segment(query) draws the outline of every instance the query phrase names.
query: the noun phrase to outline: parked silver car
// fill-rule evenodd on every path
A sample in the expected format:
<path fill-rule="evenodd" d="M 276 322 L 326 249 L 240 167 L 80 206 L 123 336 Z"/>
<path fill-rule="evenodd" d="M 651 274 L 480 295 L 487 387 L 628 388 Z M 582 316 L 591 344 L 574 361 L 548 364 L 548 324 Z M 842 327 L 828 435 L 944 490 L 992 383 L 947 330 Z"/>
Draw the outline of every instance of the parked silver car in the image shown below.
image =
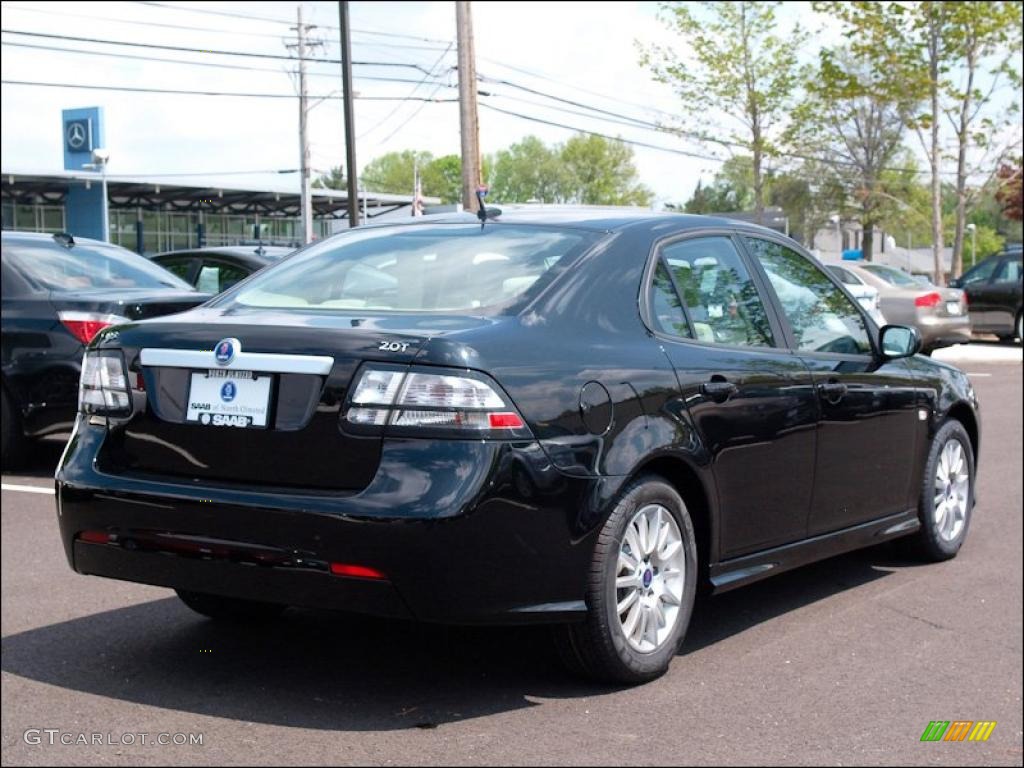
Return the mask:
<path fill-rule="evenodd" d="M 853 296 L 869 313 L 880 328 L 888 322 L 880 309 L 880 295 L 878 289 L 866 283 L 846 268 L 846 262 L 822 262 L 826 269 L 842 282 Z"/>
<path fill-rule="evenodd" d="M 928 353 L 937 348 L 971 341 L 971 324 L 968 314 L 965 292 L 955 288 L 946 288 L 920 282 L 906 272 L 891 266 L 863 261 L 853 262 L 842 262 L 842 267 L 863 283 L 878 289 L 881 312 L 889 323 L 914 326 L 919 332 L 922 340 L 922 351 Z"/>

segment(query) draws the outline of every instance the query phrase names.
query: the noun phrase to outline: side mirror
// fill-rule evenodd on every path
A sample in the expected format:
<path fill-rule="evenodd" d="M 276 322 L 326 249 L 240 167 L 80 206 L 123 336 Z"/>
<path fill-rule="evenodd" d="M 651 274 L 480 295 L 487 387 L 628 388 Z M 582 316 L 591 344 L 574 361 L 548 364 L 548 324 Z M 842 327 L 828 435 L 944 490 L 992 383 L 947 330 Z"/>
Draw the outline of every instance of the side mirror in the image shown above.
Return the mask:
<path fill-rule="evenodd" d="M 880 344 L 884 358 L 889 359 L 898 359 L 913 356 L 921 349 L 921 341 L 918 331 L 912 327 L 897 325 L 885 325 L 880 332 Z"/>

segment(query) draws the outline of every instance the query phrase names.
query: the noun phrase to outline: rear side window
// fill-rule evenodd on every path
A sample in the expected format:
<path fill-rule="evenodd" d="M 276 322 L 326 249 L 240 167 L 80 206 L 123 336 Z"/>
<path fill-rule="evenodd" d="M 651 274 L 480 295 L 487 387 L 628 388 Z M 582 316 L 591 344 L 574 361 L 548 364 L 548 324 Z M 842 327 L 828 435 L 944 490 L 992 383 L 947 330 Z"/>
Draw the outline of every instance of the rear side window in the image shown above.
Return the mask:
<path fill-rule="evenodd" d="M 86 244 L 78 244 L 69 248 L 40 240 L 38 243 L 19 243 L 15 245 L 4 245 L 4 257 L 30 282 L 40 289 L 60 291 L 76 291 L 97 289 L 169 287 L 191 291 L 192 287 L 163 268 L 134 253 L 117 247 Z"/>
<path fill-rule="evenodd" d="M 676 334 L 690 336 L 700 341 L 737 346 L 768 347 L 774 344 L 766 310 L 760 296 L 730 238 L 722 236 L 681 240 L 662 247 L 660 256 L 692 324 L 692 333 Z"/>
<path fill-rule="evenodd" d="M 912 276 L 896 268 L 890 267 L 885 265 L 865 263 L 860 265 L 861 268 L 873 274 L 891 285 L 899 287 L 905 287 L 918 288 L 921 284 L 915 280 Z"/>
<path fill-rule="evenodd" d="M 187 281 L 192 263 L 192 259 L 176 259 L 172 260 L 164 260 L 157 263 L 162 267 L 181 279 Z"/>
<path fill-rule="evenodd" d="M 236 266 L 223 263 L 206 261 L 201 265 L 196 284 L 197 290 L 202 292 L 216 294 L 228 289 L 246 277 L 248 273 Z"/>
<path fill-rule="evenodd" d="M 304 250 L 301 254 L 264 270 L 228 299 L 236 305 L 256 307 L 409 311 L 462 311 L 510 305 L 527 292 L 545 283 L 601 237 L 601 233 L 567 229 L 490 223 L 482 228 L 478 225 L 418 225 L 357 230 L 331 238 Z"/>
<path fill-rule="evenodd" d="M 1021 260 L 1016 260 L 1008 259 L 1001 264 L 995 276 L 995 282 L 1020 282 L 1022 278 L 1022 264 Z"/>
<path fill-rule="evenodd" d="M 685 316 L 681 302 L 672 282 L 664 262 L 659 259 L 652 284 L 652 298 L 651 305 L 653 316 L 653 320 L 658 330 L 666 334 L 684 337 L 693 337 Z"/>
<path fill-rule="evenodd" d="M 854 304 L 828 277 L 823 271 L 808 259 L 778 243 L 754 238 L 746 238 L 746 243 L 765 270 L 795 337 L 798 349 L 802 351 L 854 354 L 871 354 L 871 347 L 869 337 L 861 314 Z"/>
<path fill-rule="evenodd" d="M 828 265 L 826 268 L 843 283 L 847 285 L 862 285 L 861 281 L 848 270 L 838 266 Z"/>

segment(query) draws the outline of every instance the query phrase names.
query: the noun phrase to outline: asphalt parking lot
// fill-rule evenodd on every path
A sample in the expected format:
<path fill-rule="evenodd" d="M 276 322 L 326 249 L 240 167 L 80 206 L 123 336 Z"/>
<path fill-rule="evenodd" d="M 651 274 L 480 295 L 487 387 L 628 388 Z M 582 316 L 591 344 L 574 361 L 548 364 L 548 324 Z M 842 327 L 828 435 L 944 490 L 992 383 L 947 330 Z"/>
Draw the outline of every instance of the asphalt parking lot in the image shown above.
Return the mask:
<path fill-rule="evenodd" d="M 245 628 L 221 628 L 193 614 L 166 590 L 75 575 L 67 566 L 57 534 L 51 476 L 61 445 L 44 445 L 27 473 L 2 477 L 2 761 L 4 765 L 126 764 L 598 764 L 1022 764 L 1022 375 L 1019 348 L 974 345 L 940 353 L 969 371 L 982 403 L 983 427 L 977 506 L 968 539 L 958 559 L 938 565 L 919 565 L 887 547 L 845 555 L 698 604 L 684 649 L 663 679 L 631 690 L 582 685 L 562 672 L 543 629 L 474 629 L 431 627 L 306 611 L 290 613 L 281 623 Z M 931 720 L 987 720 L 998 722 L 987 743 L 919 741 Z M 58 729 L 61 734 L 93 734 L 133 743 L 49 745 L 46 735 L 24 737 L 27 729 Z M 152 745 L 159 733 L 202 734 L 202 745 Z"/>

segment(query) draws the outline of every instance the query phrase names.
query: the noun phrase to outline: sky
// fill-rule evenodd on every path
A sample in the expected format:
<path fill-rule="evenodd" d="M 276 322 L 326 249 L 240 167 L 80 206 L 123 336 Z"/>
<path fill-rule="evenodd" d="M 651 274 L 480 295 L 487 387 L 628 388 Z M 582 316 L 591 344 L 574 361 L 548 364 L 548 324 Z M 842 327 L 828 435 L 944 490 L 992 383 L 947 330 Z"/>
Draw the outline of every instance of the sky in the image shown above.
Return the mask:
<path fill-rule="evenodd" d="M 122 92 L 3 84 L 0 105 L 0 163 L 4 172 L 56 170 L 62 168 L 60 110 L 68 107 L 103 106 L 111 175 L 197 174 L 179 179 L 207 183 L 214 179 L 242 186 L 298 189 L 298 174 L 275 174 L 299 166 L 298 110 L 292 60 L 218 55 L 213 50 L 288 56 L 298 6 L 297 2 L 39 3 L 17 0 L 2 3 L 3 79 L 106 86 L 274 94 L 292 98 L 255 98 Z M 660 122 L 680 113 L 670 87 L 655 82 L 639 63 L 636 41 L 672 45 L 677 39 L 659 20 L 655 2 L 475 2 L 473 12 L 478 74 L 487 78 L 479 111 L 481 150 L 490 154 L 532 134 L 549 143 L 566 141 L 574 131 L 491 111 L 485 105 L 685 152 L 723 156 L 720 151 L 670 135 L 562 111 L 580 109 L 527 92 L 523 87 L 634 118 Z M 454 2 L 351 2 L 358 168 L 385 152 L 408 149 L 427 150 L 436 156 L 460 153 L 458 106 L 456 102 L 384 101 L 381 97 L 457 97 Z M 324 171 L 344 162 L 344 132 L 338 64 L 310 63 L 309 94 L 328 97 L 310 110 L 309 132 L 313 168 Z M 720 163 L 654 149 L 633 147 L 640 180 L 655 191 L 656 207 L 688 198 L 700 177 L 708 184 Z M 304 21 L 318 25 L 310 37 L 323 43 L 312 55 L 332 59 L 339 58 L 337 2 L 302 2 Z M 10 30 L 198 49 L 186 52 L 17 35 Z M 782 23 L 821 21 L 805 3 L 787 4 Z M 51 48 L 92 50 L 174 60 L 162 62 L 71 53 Z M 826 27 L 820 34 L 831 43 L 839 33 Z"/>

